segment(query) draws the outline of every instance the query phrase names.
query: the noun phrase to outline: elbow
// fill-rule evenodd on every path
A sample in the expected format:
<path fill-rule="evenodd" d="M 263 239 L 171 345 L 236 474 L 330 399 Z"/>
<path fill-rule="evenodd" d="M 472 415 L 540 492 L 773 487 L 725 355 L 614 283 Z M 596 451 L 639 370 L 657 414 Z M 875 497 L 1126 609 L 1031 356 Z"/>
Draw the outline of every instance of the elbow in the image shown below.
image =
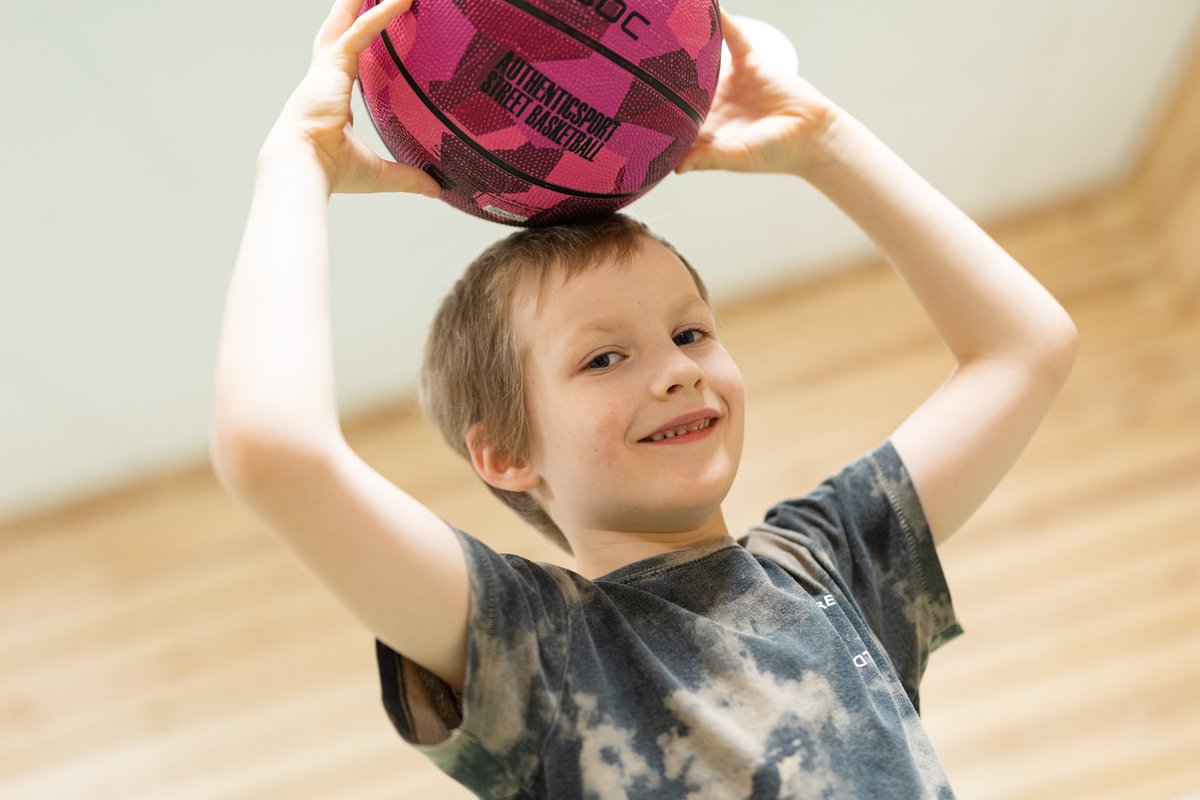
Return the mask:
<path fill-rule="evenodd" d="M 219 485 L 229 494 L 236 497 L 240 495 L 243 487 L 250 483 L 258 458 L 255 451 L 242 442 L 224 437 L 214 432 L 210 439 L 209 454 L 210 464 Z"/>
<path fill-rule="evenodd" d="M 219 484 L 229 495 L 243 504 L 255 506 L 259 498 L 266 496 L 279 496 L 295 491 L 295 487 L 307 485 L 313 476 L 325 473 L 335 456 L 329 452 L 320 454 L 293 448 L 282 448 L 251 439 L 242 439 L 212 447 L 211 466 Z"/>
<path fill-rule="evenodd" d="M 222 418 L 215 414 L 211 417 L 208 442 L 210 464 L 219 484 L 229 493 L 238 496 L 249 488 L 272 482 L 298 469 L 306 470 L 309 465 L 326 463 L 336 458 L 345 444 L 338 428 L 336 436 L 309 432 L 298 433 L 290 421 L 281 426 L 273 424 L 250 424 L 243 419 L 235 422 L 228 416 Z"/>
<path fill-rule="evenodd" d="M 1079 348 L 1079 333 L 1065 313 L 1060 320 L 1051 325 L 1040 326 L 1018 342 L 1010 342 L 1005 350 L 971 359 L 959 359 L 960 366 L 970 361 L 984 361 L 1001 363 L 1028 375 L 1046 379 L 1061 384 L 1072 370 Z"/>
<path fill-rule="evenodd" d="M 1052 387 L 1056 394 L 1065 384 L 1075 363 L 1079 348 L 1079 334 L 1068 318 L 1065 324 L 1053 330 L 1045 330 L 1036 346 L 1031 346 L 1026 349 L 1026 355 L 1022 360 L 1026 374 L 1043 386 Z"/>
<path fill-rule="evenodd" d="M 1078 331 L 1072 320 L 1064 312 L 1064 319 L 1061 325 L 1056 330 L 1047 333 L 1045 338 L 1046 346 L 1046 352 L 1045 359 L 1047 368 L 1058 374 L 1065 375 L 1071 371 L 1079 351 L 1080 339 Z"/>
<path fill-rule="evenodd" d="M 245 485 L 261 460 L 262 447 L 256 445 L 252 436 L 235 429 L 230 424 L 223 424 L 215 414 L 210 420 L 209 437 L 209 458 L 211 467 L 219 485 L 232 495 L 237 496 L 241 487 Z"/>

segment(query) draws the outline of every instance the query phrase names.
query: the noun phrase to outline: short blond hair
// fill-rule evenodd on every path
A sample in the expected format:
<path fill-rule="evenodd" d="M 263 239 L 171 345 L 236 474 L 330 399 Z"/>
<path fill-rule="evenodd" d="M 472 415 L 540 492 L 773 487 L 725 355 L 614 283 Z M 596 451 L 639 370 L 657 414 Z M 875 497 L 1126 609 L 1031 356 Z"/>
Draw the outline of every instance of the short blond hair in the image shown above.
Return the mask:
<path fill-rule="evenodd" d="M 709 302 L 708 292 L 698 273 L 672 245 L 642 222 L 617 212 L 588 219 L 517 231 L 487 247 L 470 265 L 441 304 L 430 330 L 420 377 L 419 402 L 424 413 L 436 425 L 452 448 L 471 461 L 466 435 L 473 424 L 482 423 L 488 445 L 501 454 L 516 459 L 528 459 L 531 437 L 519 343 L 512 321 L 513 297 L 519 286 L 542 286 L 555 268 L 565 270 L 565 280 L 607 264 L 628 265 L 645 238 L 656 240 L 671 250 L 688 269 L 703 300 Z M 573 552 L 560 528 L 529 493 L 504 490 L 486 484 L 497 497 L 569 554 Z"/>

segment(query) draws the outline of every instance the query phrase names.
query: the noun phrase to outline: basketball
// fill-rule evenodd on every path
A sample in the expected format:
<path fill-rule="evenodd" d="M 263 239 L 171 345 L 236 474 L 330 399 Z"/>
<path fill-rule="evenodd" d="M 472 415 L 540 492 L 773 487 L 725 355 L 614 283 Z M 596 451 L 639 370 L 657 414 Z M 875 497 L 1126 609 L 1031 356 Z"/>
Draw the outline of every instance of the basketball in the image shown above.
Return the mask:
<path fill-rule="evenodd" d="M 511 226 L 540 226 L 615 210 L 636 200 L 674 170 L 692 145 L 712 103 L 720 69 L 723 42 L 717 0 L 415 0 L 409 13 L 401 14 L 359 55 L 358 78 L 363 99 L 377 133 L 395 160 L 421 168 L 442 184 L 442 200 L 466 213 Z M 364 0 L 360 15 L 380 1 Z"/>

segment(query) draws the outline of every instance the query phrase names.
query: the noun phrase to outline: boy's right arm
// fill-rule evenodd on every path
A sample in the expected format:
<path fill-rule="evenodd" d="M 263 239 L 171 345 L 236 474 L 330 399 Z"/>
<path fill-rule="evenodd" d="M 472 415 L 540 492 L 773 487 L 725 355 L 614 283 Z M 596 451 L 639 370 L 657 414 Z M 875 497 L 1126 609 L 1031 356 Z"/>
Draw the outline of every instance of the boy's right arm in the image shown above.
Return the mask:
<path fill-rule="evenodd" d="M 349 100 L 358 54 L 389 21 L 410 7 L 410 0 L 388 0 L 359 17 L 359 0 L 336 0 L 316 39 L 312 67 L 286 105 L 261 152 L 248 222 L 229 287 L 219 348 L 210 445 L 213 465 L 221 485 L 292 549 L 300 559 L 378 639 L 461 689 L 465 676 L 469 588 L 466 558 L 451 528 L 428 509 L 373 470 L 353 452 L 342 436 L 336 404 L 328 289 L 327 204 L 334 191 L 436 191 L 436 182 L 416 168 L 383 161 L 353 135 Z"/>
<path fill-rule="evenodd" d="M 382 642 L 439 676 L 458 692 L 462 690 L 466 672 L 469 583 L 466 560 L 455 534 L 443 520 L 370 467 L 347 444 L 316 453 L 257 446 L 250 440 L 241 444 L 229 460 L 213 459 L 223 486 L 289 547 L 312 573 Z"/>

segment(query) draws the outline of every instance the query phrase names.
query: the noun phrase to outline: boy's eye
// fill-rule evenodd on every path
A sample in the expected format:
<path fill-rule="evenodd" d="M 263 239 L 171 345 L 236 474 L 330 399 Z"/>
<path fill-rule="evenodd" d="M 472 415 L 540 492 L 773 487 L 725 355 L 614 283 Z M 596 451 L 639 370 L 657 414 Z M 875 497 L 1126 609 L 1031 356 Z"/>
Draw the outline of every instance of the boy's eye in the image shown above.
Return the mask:
<path fill-rule="evenodd" d="M 695 343 L 701 340 L 707 333 L 703 330 L 698 328 L 694 328 L 683 331 L 674 337 L 675 343 L 681 346 Z"/>
<path fill-rule="evenodd" d="M 610 357 L 617 359 L 624 358 L 619 353 L 613 352 L 608 352 L 597 356 L 587 364 L 586 369 L 592 370 L 597 369 L 604 369 L 617 363 L 617 360 L 610 360 Z"/>

